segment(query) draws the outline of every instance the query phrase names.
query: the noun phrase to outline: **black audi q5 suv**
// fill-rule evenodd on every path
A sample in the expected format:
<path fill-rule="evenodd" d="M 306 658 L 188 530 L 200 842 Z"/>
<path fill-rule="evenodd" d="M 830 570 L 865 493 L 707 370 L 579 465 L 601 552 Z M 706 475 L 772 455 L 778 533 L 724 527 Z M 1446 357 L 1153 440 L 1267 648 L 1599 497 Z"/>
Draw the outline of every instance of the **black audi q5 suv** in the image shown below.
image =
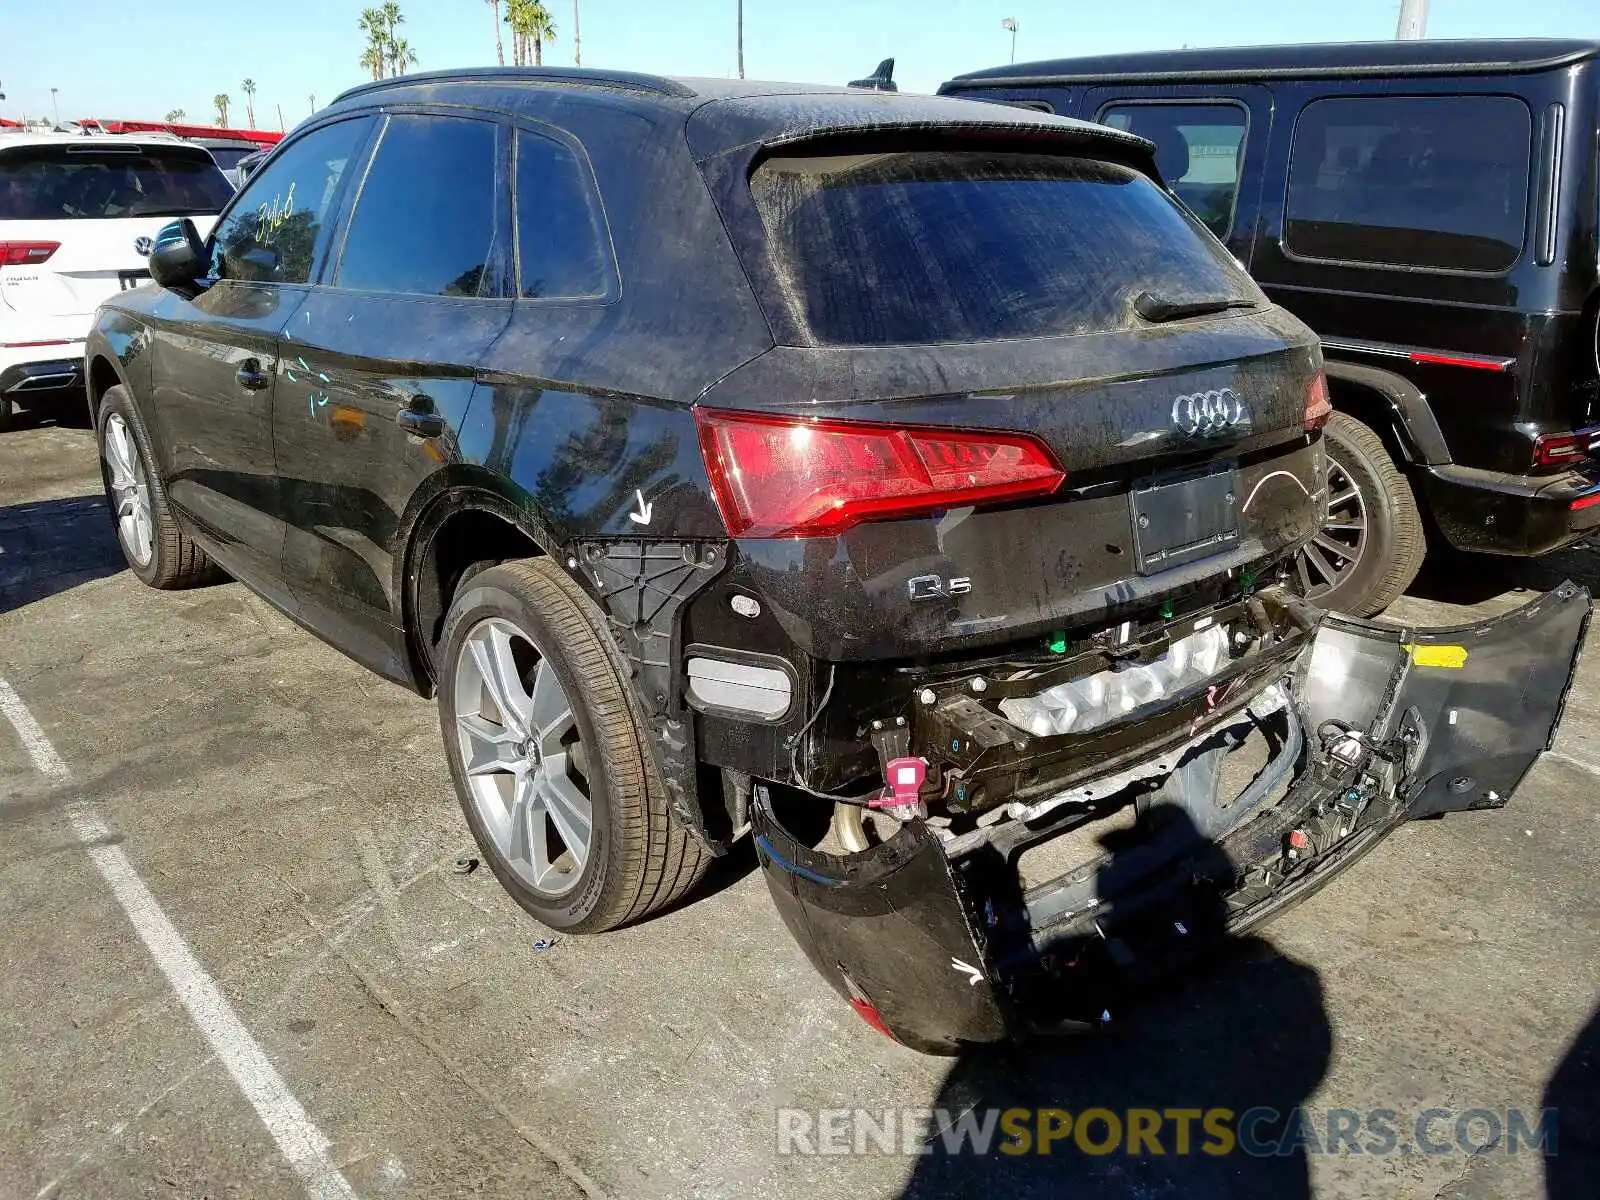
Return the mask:
<path fill-rule="evenodd" d="M 227 573 L 375 672 L 438 700 L 443 740 L 466 820 L 505 889 L 549 927 L 594 932 L 638 920 L 688 894 L 711 860 L 749 835 L 784 919 L 824 977 L 869 1020 L 908 1044 L 936 1051 L 1075 1021 L 1128 979 L 1251 923 L 1313 888 L 1405 817 L 1502 804 L 1551 737 L 1590 602 L 1569 586 L 1490 626 L 1437 634 L 1324 618 L 1296 595 L 1292 556 L 1322 528 L 1328 497 L 1320 428 L 1330 413 L 1317 339 L 1266 297 L 1159 179 L 1150 142 L 1124 132 L 997 105 L 838 89 L 559 70 L 502 69 L 408 76 L 354 88 L 282 141 L 202 239 L 187 221 L 166 228 L 149 257 L 154 282 L 101 308 L 85 363 L 108 491 L 130 568 L 152 587 L 181 587 Z M 1133 825 L 1115 872 L 1095 857 L 1035 865 L 1105 822 Z"/>

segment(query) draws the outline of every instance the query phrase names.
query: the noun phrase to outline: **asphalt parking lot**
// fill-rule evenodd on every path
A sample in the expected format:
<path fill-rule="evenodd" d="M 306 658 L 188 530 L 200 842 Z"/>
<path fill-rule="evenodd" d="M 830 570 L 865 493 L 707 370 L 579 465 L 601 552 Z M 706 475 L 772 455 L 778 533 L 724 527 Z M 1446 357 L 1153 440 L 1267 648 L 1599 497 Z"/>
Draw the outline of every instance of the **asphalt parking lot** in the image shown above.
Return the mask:
<path fill-rule="evenodd" d="M 1105 1035 L 954 1061 L 920 1057 L 878 1036 L 823 986 L 785 932 L 747 855 L 728 865 L 709 895 L 640 927 L 599 938 L 549 938 L 503 895 L 488 872 L 456 873 L 471 846 L 445 769 L 433 706 L 369 675 L 233 584 L 167 595 L 146 590 L 120 566 L 88 429 L 28 421 L 0 437 L 0 674 L 60 762 L 42 772 L 39 746 L 0 721 L 0 1197 L 241 1195 L 735 1197 L 991 1196 L 1572 1197 L 1593 1195 L 1600 1110 L 1600 909 L 1594 852 L 1600 838 L 1600 648 L 1589 646 L 1559 740 L 1509 809 L 1410 825 L 1262 935 L 1112 1021 Z M 1402 1129 L 1425 1109 L 1562 1110 L 1556 1152 L 1326 1153 L 1301 1145 L 1277 1155 L 947 1157 L 778 1154 L 776 1109 L 1015 1106 L 1253 1108 L 1398 1112 Z M 1452 564 L 1431 570 L 1393 616 L 1441 625 L 1500 611 L 1566 575 L 1600 587 L 1600 553 L 1580 549 L 1541 564 Z"/>

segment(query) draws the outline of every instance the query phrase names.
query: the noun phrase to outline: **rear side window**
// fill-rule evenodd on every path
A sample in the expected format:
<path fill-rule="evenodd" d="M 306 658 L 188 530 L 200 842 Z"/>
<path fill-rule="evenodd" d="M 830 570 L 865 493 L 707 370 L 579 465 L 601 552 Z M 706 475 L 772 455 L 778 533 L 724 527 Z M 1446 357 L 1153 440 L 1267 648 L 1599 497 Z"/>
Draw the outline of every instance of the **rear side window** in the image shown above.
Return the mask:
<path fill-rule="evenodd" d="M 1246 111 L 1237 105 L 1220 103 L 1191 104 L 1125 104 L 1108 107 L 1101 115 L 1102 123 L 1143 136 L 1156 144 L 1158 168 L 1167 184 L 1213 232 L 1225 238 L 1231 228 L 1244 151 L 1247 119 Z"/>
<path fill-rule="evenodd" d="M 519 257 L 520 295 L 531 298 L 574 298 L 598 296 L 606 291 L 606 251 L 586 180 L 587 173 L 576 156 L 565 144 L 521 131 L 517 136 L 516 198 Z"/>
<path fill-rule="evenodd" d="M 454 297 L 494 296 L 500 286 L 493 267 L 501 194 L 496 175 L 496 125 L 485 121 L 454 117 L 395 116 L 383 134 L 357 201 L 335 281 L 336 286 L 357 290 Z"/>
<path fill-rule="evenodd" d="M 1517 260 L 1523 247 L 1531 151 L 1531 116 L 1521 100 L 1497 96 L 1352 97 L 1317 100 L 1305 107 L 1296 126 L 1291 157 L 1285 227 L 1285 247 L 1300 257 L 1355 263 L 1490 273 L 1505 271 Z"/>
<path fill-rule="evenodd" d="M 785 290 L 816 342 L 827 344 L 905 344 L 1035 337 L 1129 328 L 1137 323 L 1131 301 L 1144 290 L 1175 301 L 1220 298 L 1257 299 L 1255 288 L 1218 245 L 1148 178 L 1126 167 L 1095 160 L 1034 154 L 952 151 L 771 158 L 757 169 L 750 183 Z"/>
<path fill-rule="evenodd" d="M 238 201 L 218 225 L 214 235 L 212 273 L 219 278 L 254 282 L 294 284 L 307 282 L 327 249 L 335 203 L 344 177 L 364 139 L 369 123 L 368 119 L 342 121 L 313 130 L 288 145 L 241 190 Z"/>
<path fill-rule="evenodd" d="M 215 214 L 231 199 L 233 189 L 204 150 L 185 146 L 168 148 L 132 145 L 125 147 L 50 145 L 12 149 L 0 155 L 0 220 L 112 219 L 130 217 Z"/>

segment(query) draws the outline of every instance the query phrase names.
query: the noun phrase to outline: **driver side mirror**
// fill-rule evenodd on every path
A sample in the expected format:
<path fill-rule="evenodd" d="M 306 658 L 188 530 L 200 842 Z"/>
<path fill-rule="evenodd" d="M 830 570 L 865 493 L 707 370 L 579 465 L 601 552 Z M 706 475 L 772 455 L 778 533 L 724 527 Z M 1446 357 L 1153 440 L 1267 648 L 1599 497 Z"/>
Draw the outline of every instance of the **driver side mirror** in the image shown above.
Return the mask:
<path fill-rule="evenodd" d="M 210 256 L 192 220 L 184 218 L 164 226 L 157 236 L 148 258 L 149 269 L 153 280 L 163 288 L 176 291 L 191 290 L 193 284 L 209 272 Z"/>

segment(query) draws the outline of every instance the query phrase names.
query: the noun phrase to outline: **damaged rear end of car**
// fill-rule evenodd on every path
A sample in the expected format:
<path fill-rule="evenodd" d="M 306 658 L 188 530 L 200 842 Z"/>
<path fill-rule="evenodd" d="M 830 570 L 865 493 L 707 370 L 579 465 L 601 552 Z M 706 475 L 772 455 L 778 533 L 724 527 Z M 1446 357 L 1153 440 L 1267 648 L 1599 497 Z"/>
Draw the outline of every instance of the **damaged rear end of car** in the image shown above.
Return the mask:
<path fill-rule="evenodd" d="M 1221 246 L 1158 185 L 1148 143 L 1107 130 L 1027 115 L 960 122 L 897 118 L 910 110 L 877 97 L 830 102 L 827 125 L 784 116 L 776 99 L 707 103 L 688 123 L 691 146 L 778 344 L 709 388 L 694 411 L 710 489 L 731 538 L 724 560 L 703 567 L 674 638 L 697 763 L 722 771 L 732 829 L 748 826 L 782 917 L 819 971 L 868 1020 L 903 1043 L 931 1051 L 1092 1024 L 1124 989 L 1302 896 L 1404 818 L 1504 803 L 1552 736 L 1590 607 L 1586 592 L 1569 585 L 1502 619 L 1441 635 L 1326 617 L 1297 596 L 1291 556 L 1319 533 L 1329 505 L 1320 430 L 1330 411 L 1316 337 L 1263 296 Z"/>

